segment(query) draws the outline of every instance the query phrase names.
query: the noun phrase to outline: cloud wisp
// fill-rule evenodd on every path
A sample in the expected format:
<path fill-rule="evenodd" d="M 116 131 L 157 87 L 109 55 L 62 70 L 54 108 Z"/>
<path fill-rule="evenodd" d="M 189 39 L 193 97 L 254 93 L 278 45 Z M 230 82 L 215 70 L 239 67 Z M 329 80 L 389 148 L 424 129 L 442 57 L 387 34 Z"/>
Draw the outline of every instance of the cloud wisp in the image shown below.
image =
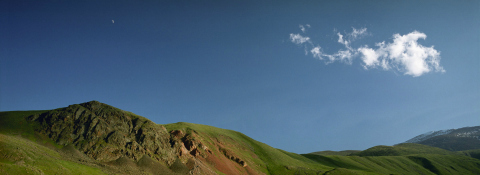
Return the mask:
<path fill-rule="evenodd" d="M 362 66 L 366 69 L 381 68 L 384 70 L 395 70 L 414 77 L 417 77 L 432 71 L 439 72 L 446 72 L 441 65 L 440 67 L 440 52 L 435 50 L 433 46 L 429 47 L 424 46 L 418 43 L 419 39 L 426 39 L 426 34 L 416 31 L 414 31 L 405 35 L 395 34 L 393 36 L 393 42 L 389 43 L 381 42 L 375 44 L 376 48 L 370 48 L 369 46 L 365 45 L 358 48 L 352 48 L 351 43 L 367 35 L 367 28 L 355 29 L 357 28 L 352 28 L 352 32 L 344 35 L 337 31 L 338 38 L 337 42 L 343 45 L 345 49 L 339 49 L 336 53 L 330 54 L 325 53 L 320 46 L 315 44 L 308 36 L 304 36 L 307 28 L 310 28 L 310 25 L 306 25 L 300 25 L 300 29 L 304 35 L 291 33 L 290 38 L 291 42 L 304 47 L 306 55 L 311 54 L 315 58 L 322 60 L 327 64 L 337 61 L 352 65 L 353 59 L 358 57 L 362 60 Z"/>
<path fill-rule="evenodd" d="M 308 24 L 304 25 L 306 26 L 302 25 L 299 25 L 300 28 L 303 33 L 305 33 L 308 28 L 310 28 L 310 25 Z"/>
<path fill-rule="evenodd" d="M 309 37 L 305 37 L 299 34 L 290 34 L 290 38 L 291 42 L 295 43 L 296 44 L 302 44 L 306 42 L 309 42 L 310 38 Z"/>

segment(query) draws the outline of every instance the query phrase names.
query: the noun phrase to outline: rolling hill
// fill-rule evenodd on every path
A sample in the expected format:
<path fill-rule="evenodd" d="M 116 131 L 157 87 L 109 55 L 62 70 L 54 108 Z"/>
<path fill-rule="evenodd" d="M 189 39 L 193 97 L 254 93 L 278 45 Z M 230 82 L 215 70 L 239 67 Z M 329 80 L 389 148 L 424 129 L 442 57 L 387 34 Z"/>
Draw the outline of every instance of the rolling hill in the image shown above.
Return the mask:
<path fill-rule="evenodd" d="M 478 160 L 478 150 L 455 152 L 413 143 L 391 146 L 378 146 L 362 151 L 347 151 L 340 154 L 321 152 L 300 155 L 274 148 L 235 131 L 204 125 L 183 122 L 163 125 L 156 124 L 141 116 L 96 101 L 93 101 L 52 110 L 34 111 L 18 111 L 0 112 L 0 174 L 480 174 L 480 160 Z"/>

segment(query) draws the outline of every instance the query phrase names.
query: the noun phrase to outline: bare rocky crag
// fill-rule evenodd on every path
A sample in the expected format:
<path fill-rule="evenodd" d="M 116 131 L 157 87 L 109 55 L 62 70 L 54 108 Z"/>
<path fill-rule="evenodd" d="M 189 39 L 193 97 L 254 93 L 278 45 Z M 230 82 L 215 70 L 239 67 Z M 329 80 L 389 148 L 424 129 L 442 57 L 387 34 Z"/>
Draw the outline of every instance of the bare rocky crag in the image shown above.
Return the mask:
<path fill-rule="evenodd" d="M 128 157 L 138 161 L 143 155 L 147 155 L 157 160 L 172 163 L 175 161 L 175 152 L 169 145 L 169 141 L 170 135 L 165 128 L 137 115 L 114 108 L 96 101 L 76 105 L 71 105 L 67 107 L 28 117 L 29 120 L 37 122 L 41 125 L 37 130 L 40 134 L 47 136 L 60 145 L 74 145 L 75 148 L 96 160 L 104 162 L 116 160 L 122 156 Z"/>
<path fill-rule="evenodd" d="M 37 124 L 36 132 L 53 140 L 56 144 L 66 146 L 72 146 L 80 152 L 97 161 L 107 163 L 123 162 L 127 159 L 140 163 L 152 159 L 163 163 L 172 169 L 183 169 L 180 174 L 190 173 L 191 174 L 216 174 L 214 168 L 204 162 L 209 156 L 214 157 L 214 153 L 203 143 L 201 138 L 195 132 L 187 134 L 179 130 L 168 132 L 164 126 L 156 124 L 145 118 L 126 111 L 121 110 L 97 101 L 92 101 L 86 103 L 71 105 L 65 108 L 61 108 L 38 114 L 27 117 L 27 120 Z M 219 152 L 224 156 L 243 167 L 247 166 L 246 162 L 226 149 L 227 148 L 215 148 L 214 151 Z M 188 168 L 188 172 L 183 172 L 185 168 Z"/>

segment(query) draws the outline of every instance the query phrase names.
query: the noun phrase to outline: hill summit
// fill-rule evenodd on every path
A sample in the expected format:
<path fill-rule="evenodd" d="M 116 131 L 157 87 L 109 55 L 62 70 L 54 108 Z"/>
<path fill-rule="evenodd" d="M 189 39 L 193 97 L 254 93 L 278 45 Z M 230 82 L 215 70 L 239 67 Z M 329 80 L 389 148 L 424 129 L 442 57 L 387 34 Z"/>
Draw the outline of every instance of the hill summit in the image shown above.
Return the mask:
<path fill-rule="evenodd" d="M 154 159 L 164 161 L 172 164 L 175 160 L 175 153 L 170 147 L 170 135 L 164 126 L 158 125 L 143 117 L 113 107 L 96 101 L 89 102 L 76 105 L 71 105 L 65 108 L 57 109 L 43 113 L 30 116 L 27 119 L 40 125 L 36 130 L 39 134 L 47 136 L 61 146 L 72 145 L 80 151 L 99 161 L 112 161 L 124 156 L 131 158 L 138 161 L 144 154 Z"/>

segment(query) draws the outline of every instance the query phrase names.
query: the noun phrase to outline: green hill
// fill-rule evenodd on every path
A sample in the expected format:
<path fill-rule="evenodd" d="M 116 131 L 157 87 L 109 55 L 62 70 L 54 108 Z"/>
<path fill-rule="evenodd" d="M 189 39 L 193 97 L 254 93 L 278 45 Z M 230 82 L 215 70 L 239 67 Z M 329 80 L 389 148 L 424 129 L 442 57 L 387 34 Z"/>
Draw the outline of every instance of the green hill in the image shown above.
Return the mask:
<path fill-rule="evenodd" d="M 459 151 L 459 153 L 463 154 L 470 157 L 475 158 L 480 160 L 480 149 L 477 149 L 473 150 L 469 150 L 463 151 Z"/>
<path fill-rule="evenodd" d="M 303 155 L 319 163 L 333 167 L 349 169 L 353 169 L 384 174 L 391 174 L 389 173 L 401 174 L 476 174 L 480 173 L 479 168 L 479 162 L 470 157 L 464 156 L 458 152 L 453 152 L 434 147 L 418 144 L 409 143 L 405 143 L 392 146 L 376 146 L 360 152 L 354 152 L 348 156 L 328 155 L 321 155 L 314 153 Z M 472 152 L 472 154 L 479 153 L 478 152 Z"/>
<path fill-rule="evenodd" d="M 96 101 L 51 110 L 37 111 L 20 111 L 0 112 L 0 174 L 480 174 L 480 161 L 478 157 L 478 150 L 454 152 L 418 144 L 401 144 L 393 146 L 377 146 L 363 151 L 319 152 L 301 155 L 274 148 L 235 131 L 204 125 L 183 122 L 164 125 L 156 124 L 145 118 Z"/>
<path fill-rule="evenodd" d="M 409 143 L 403 143 L 393 146 L 376 146 L 360 152 L 353 153 L 350 155 L 363 156 L 400 156 L 416 154 L 433 154 L 446 155 L 457 154 L 454 152 L 448 151 L 440 148 L 423 145 L 419 144 Z"/>
<path fill-rule="evenodd" d="M 323 155 L 321 156 L 335 155 L 346 156 L 350 155 L 354 153 L 361 152 L 358 150 L 346 150 L 342 151 L 320 151 L 311 153 L 309 154 Z"/>

